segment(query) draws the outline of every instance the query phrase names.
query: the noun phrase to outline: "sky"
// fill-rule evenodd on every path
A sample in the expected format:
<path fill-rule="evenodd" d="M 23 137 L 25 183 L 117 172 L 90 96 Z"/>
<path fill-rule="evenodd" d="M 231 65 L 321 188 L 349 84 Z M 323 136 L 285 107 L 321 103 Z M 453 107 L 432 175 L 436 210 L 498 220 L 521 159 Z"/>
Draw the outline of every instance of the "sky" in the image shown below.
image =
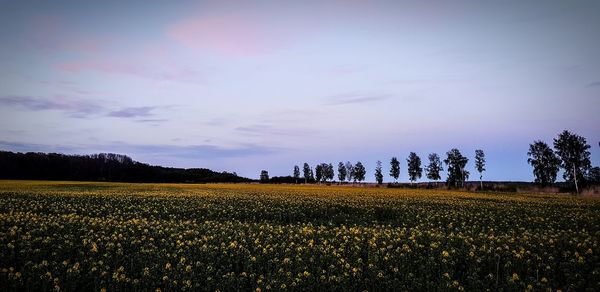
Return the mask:
<path fill-rule="evenodd" d="M 600 166 L 600 1 L 234 1 L 0 1 L 0 150 L 86 154 L 105 152 L 125 154 L 140 162 L 173 167 L 202 167 L 257 178 L 263 168 L 272 176 L 290 175 L 294 165 L 361 161 L 367 166 L 367 181 L 374 181 L 373 168 L 380 159 L 387 175 L 392 155 L 401 160 L 401 181 L 407 181 L 406 158 L 412 150 L 426 163 L 428 154 L 434 152 L 441 156 L 454 147 L 471 159 L 467 166 L 475 180 L 474 149 L 484 149 L 488 166 L 483 179 L 533 181 L 532 168 L 526 163 L 529 144 L 538 139 L 550 143 L 564 129 L 584 136 L 591 146 L 592 166 Z"/>

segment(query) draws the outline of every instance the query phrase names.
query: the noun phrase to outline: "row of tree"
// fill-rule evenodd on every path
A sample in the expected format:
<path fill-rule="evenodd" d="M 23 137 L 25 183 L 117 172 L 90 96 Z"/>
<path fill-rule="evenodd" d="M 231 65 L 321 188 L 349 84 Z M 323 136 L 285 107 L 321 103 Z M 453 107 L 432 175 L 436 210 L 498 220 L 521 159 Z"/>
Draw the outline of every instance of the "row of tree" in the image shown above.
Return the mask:
<path fill-rule="evenodd" d="M 560 168 L 563 170 L 563 177 L 566 182 L 573 184 L 577 193 L 579 192 L 580 185 L 592 184 L 596 184 L 600 183 L 600 167 L 592 167 L 590 159 L 590 146 L 584 137 L 578 135 L 566 130 L 561 133 L 553 141 L 554 150 L 546 142 L 539 140 L 535 141 L 529 146 L 528 157 L 528 162 L 533 168 L 533 172 L 536 183 L 546 186 L 555 182 Z"/>
<path fill-rule="evenodd" d="M 137 162 L 125 155 L 106 153 L 87 155 L 69 155 L 54 153 L 15 153 L 7 151 L 0 151 L 0 179 L 65 180 L 90 181 L 148 182 L 192 182 L 197 183 L 220 182 L 251 182 L 251 179 L 240 177 L 235 173 L 223 172 L 216 172 L 209 169 L 199 168 L 186 169 L 155 166 Z"/>
<path fill-rule="evenodd" d="M 442 178 L 440 173 L 444 170 L 442 163 L 438 154 L 432 153 L 428 155 L 429 164 L 423 169 L 421 159 L 415 152 L 410 152 L 407 160 L 407 171 L 411 184 L 421 178 L 425 169 L 428 180 L 438 181 Z M 463 156 L 459 150 L 455 148 L 446 153 L 447 157 L 443 161 L 447 167 L 447 183 L 454 186 L 463 185 L 469 176 L 469 172 L 465 168 L 469 160 L 467 157 Z M 304 163 L 302 171 L 304 183 L 313 182 L 330 182 L 334 180 L 335 175 L 332 163 L 322 163 L 315 166 L 314 172 L 308 163 Z M 361 182 L 365 180 L 366 172 L 364 165 L 359 161 L 353 164 L 349 161 L 345 163 L 339 161 L 337 172 L 339 182 Z M 485 169 L 485 155 L 483 150 L 476 150 L 475 155 L 475 166 L 480 175 L 481 182 Z M 396 183 L 400 175 L 400 162 L 396 157 L 392 157 L 390 161 L 390 170 L 389 174 Z M 377 161 L 377 165 L 375 169 L 375 179 L 378 184 L 382 184 L 384 176 L 381 161 Z M 296 183 L 301 179 L 301 173 L 300 168 L 297 164 L 294 168 L 292 176 Z M 261 181 L 265 182 L 269 180 L 267 171 L 263 170 L 261 173 Z"/>
<path fill-rule="evenodd" d="M 572 184 L 578 194 L 581 185 L 600 184 L 600 167 L 591 167 L 589 146 L 585 138 L 565 130 L 553 140 L 554 150 L 546 142 L 538 140 L 529 145 L 528 162 L 533 168 L 534 182 L 546 186 L 553 184 L 556 180 L 559 170 L 563 169 L 563 177 L 566 182 Z M 465 169 L 469 159 L 461 154 L 459 150 L 455 148 L 446 153 L 446 158 L 442 162 L 438 154 L 432 153 L 428 155 L 429 163 L 423 169 L 421 159 L 415 152 L 411 152 L 406 160 L 409 179 L 412 183 L 421 178 L 424 170 L 428 179 L 436 182 L 441 179 L 441 172 L 444 171 L 443 164 L 447 165 L 447 176 L 446 181 L 449 186 L 464 186 L 464 182 L 469 178 L 470 173 Z M 315 168 L 315 174 L 307 162 L 302 167 L 304 183 L 315 182 L 331 182 L 335 178 L 334 169 L 332 163 L 320 163 Z M 365 178 L 366 173 L 365 168 L 360 161 L 353 165 L 350 161 L 338 163 L 338 181 L 343 182 L 362 182 Z M 475 168 L 479 174 L 480 187 L 483 188 L 482 179 L 486 164 L 484 151 L 479 149 L 475 151 Z M 389 174 L 396 183 L 400 175 L 400 162 L 395 156 L 390 159 L 390 169 Z M 382 184 L 384 176 L 381 161 L 377 161 L 374 175 L 377 183 Z M 296 184 L 302 178 L 300 169 L 296 164 L 292 177 Z M 268 181 L 268 173 L 264 170 L 260 181 Z M 261 179 L 266 175 L 266 180 Z"/>

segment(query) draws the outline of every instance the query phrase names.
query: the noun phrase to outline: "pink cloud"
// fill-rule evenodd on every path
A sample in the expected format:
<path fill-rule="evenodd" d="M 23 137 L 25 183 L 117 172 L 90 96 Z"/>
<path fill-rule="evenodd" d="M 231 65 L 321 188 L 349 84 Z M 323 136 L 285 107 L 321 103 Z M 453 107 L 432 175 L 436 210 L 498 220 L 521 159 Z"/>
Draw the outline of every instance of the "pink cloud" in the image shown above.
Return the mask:
<path fill-rule="evenodd" d="M 272 51 L 276 47 L 274 31 L 268 28 L 255 18 L 238 15 L 217 15 L 215 16 L 205 16 L 194 18 L 190 18 L 176 23 L 168 28 L 167 35 L 174 40 L 187 47 L 194 50 L 207 50 L 222 54 L 240 56 L 248 56 L 255 55 Z"/>

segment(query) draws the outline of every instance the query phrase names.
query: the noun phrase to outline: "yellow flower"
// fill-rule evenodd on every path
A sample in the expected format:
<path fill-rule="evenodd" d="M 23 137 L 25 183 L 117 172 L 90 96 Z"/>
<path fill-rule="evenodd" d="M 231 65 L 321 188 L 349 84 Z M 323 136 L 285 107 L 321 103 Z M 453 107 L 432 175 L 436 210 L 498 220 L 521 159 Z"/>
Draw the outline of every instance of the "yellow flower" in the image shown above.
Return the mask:
<path fill-rule="evenodd" d="M 512 276 L 512 281 L 519 281 L 520 278 L 519 277 L 517 273 L 513 273 Z"/>
<path fill-rule="evenodd" d="M 444 250 L 442 253 L 442 257 L 446 258 L 450 256 L 448 252 Z"/>

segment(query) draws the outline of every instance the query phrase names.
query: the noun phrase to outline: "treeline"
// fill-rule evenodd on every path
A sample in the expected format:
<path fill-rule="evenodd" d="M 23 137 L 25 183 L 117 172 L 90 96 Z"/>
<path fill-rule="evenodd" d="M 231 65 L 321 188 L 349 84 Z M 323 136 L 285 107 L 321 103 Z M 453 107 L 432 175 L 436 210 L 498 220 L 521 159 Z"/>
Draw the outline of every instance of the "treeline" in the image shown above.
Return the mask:
<path fill-rule="evenodd" d="M 0 151 L 0 179 L 61 180 L 96 181 L 131 182 L 165 182 L 182 183 L 186 182 L 194 183 L 229 182 L 250 182 L 254 180 L 238 176 L 236 173 L 222 172 L 216 172 L 209 169 L 199 168 L 184 169 L 155 166 L 137 162 L 125 155 L 106 153 L 87 155 L 71 155 L 52 153 L 15 153 L 7 151 Z"/>
<path fill-rule="evenodd" d="M 336 178 L 336 172 L 332 163 L 321 163 L 316 165 L 313 169 L 308 163 L 304 163 L 302 169 L 297 164 L 294 168 L 291 176 L 276 177 L 270 178 L 267 170 L 261 170 L 260 179 L 260 183 L 332 183 Z M 441 179 L 441 172 L 444 171 L 443 165 L 439 155 L 435 153 L 428 154 L 428 164 L 423 167 L 420 157 L 414 152 L 410 152 L 409 156 L 406 160 L 408 176 L 412 184 L 422 177 L 424 170 L 428 179 L 436 182 Z M 449 186 L 464 186 L 465 181 L 469 178 L 470 173 L 465 169 L 469 159 L 461 154 L 459 150 L 455 148 L 446 153 L 446 159 L 442 160 L 446 164 L 447 170 L 447 179 L 446 181 Z M 337 165 L 337 181 L 341 183 L 360 183 L 366 179 L 366 170 L 362 162 L 358 161 L 354 164 L 349 161 L 345 162 L 339 162 Z M 480 175 L 480 183 L 482 183 L 483 173 L 485 170 L 485 155 L 483 150 L 475 150 L 475 166 Z M 396 183 L 401 171 L 400 161 L 395 157 L 390 158 L 390 169 L 389 174 Z M 377 161 L 374 176 L 377 183 L 382 185 L 384 176 L 383 169 L 381 161 Z"/>
<path fill-rule="evenodd" d="M 530 146 L 528 154 L 528 163 L 532 165 L 535 182 L 543 187 L 555 184 L 559 170 L 563 169 L 563 176 L 566 185 L 571 185 L 574 191 L 579 192 L 581 186 L 600 185 L 600 167 L 591 167 L 589 146 L 583 137 L 565 130 L 553 141 L 554 150 L 542 141 L 535 141 Z M 438 153 L 429 153 L 428 158 L 428 164 L 423 167 L 421 159 L 415 152 L 411 152 L 406 160 L 408 176 L 411 184 L 422 178 L 424 172 L 428 180 L 437 183 L 440 179 L 446 165 L 446 185 L 452 187 L 464 187 L 471 173 L 465 169 L 469 160 L 456 147 L 446 153 L 446 158 L 442 161 Z M 312 168 L 308 163 L 304 163 L 302 169 L 297 164 L 294 168 L 291 176 L 276 177 L 270 178 L 266 169 L 261 172 L 260 179 L 261 183 L 330 183 L 336 180 L 334 166 L 330 163 L 321 163 Z M 351 182 L 355 183 L 365 181 L 366 169 L 360 161 L 353 164 L 349 162 L 339 162 L 337 166 L 337 181 L 341 183 Z M 486 170 L 486 161 L 484 151 L 479 149 L 474 152 L 474 166 L 479 175 L 479 189 L 483 189 L 483 174 Z M 389 175 L 396 183 L 401 171 L 400 161 L 395 157 L 391 157 Z M 376 182 L 382 185 L 384 176 L 381 160 L 377 161 L 374 176 Z"/>

